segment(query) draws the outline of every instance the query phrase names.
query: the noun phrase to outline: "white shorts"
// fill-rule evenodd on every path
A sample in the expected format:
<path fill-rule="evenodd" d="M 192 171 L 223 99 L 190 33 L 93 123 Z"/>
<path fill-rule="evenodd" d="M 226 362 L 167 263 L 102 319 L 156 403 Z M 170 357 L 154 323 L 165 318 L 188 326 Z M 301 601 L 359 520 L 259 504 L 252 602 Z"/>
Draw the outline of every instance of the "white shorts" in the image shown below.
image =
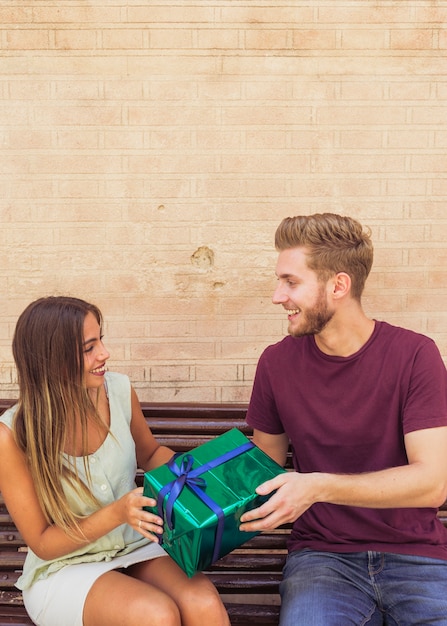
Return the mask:
<path fill-rule="evenodd" d="M 126 568 L 136 563 L 168 555 L 157 543 L 150 543 L 128 554 L 106 561 L 69 565 L 50 575 L 46 579 L 35 582 L 29 589 L 23 590 L 23 598 L 25 607 L 32 621 L 38 626 L 83 626 L 83 611 L 86 598 L 93 584 L 102 574 L 115 569 Z"/>

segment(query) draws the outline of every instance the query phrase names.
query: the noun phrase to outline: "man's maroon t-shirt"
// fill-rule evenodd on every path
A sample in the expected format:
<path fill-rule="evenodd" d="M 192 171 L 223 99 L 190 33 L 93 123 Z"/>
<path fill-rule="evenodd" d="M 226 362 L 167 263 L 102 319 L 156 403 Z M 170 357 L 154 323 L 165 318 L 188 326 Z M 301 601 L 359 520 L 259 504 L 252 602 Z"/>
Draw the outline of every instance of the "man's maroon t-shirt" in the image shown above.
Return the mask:
<path fill-rule="evenodd" d="M 323 472 L 349 474 L 375 471 L 408 464 L 404 444 L 404 434 L 417 430 L 447 425 L 447 374 L 438 349 L 432 340 L 420 334 L 382 322 L 376 322 L 373 334 L 367 343 L 356 353 L 348 357 L 338 357 L 324 354 L 318 348 L 312 335 L 299 338 L 288 337 L 264 350 L 259 361 L 246 420 L 254 428 L 270 434 L 287 433 L 292 444 L 294 469 L 299 472 Z M 289 544 L 289 550 L 310 549 L 336 552 L 379 551 L 447 559 L 447 532 L 436 516 L 436 508 L 411 508 L 373 509 L 320 503 L 316 503 L 294 523 Z"/>

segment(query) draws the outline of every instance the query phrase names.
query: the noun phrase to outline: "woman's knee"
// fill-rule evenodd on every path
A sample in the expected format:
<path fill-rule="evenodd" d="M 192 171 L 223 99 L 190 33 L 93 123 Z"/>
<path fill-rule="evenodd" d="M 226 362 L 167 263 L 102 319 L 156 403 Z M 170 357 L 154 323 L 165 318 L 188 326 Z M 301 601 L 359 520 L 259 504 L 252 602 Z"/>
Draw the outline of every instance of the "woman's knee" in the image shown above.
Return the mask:
<path fill-rule="evenodd" d="M 202 575 L 194 579 L 187 592 L 179 602 L 180 610 L 185 623 L 204 624 L 215 624 L 221 626 L 225 626 L 229 624 L 228 615 L 218 592 L 212 583 Z M 195 619 L 189 621 L 190 616 Z"/>
<path fill-rule="evenodd" d="M 140 624 L 146 624 L 146 618 L 148 625 L 156 624 L 158 626 L 181 626 L 181 619 L 180 612 L 176 604 L 169 598 L 164 598 L 163 602 L 159 602 L 145 608 L 145 614 L 147 616 L 143 618 L 142 614 L 139 614 Z"/>
<path fill-rule="evenodd" d="M 180 610 L 175 601 L 166 593 L 146 583 L 116 572 L 111 572 L 97 580 L 88 594 L 84 607 L 83 621 L 85 626 L 111 626 L 122 624 L 129 626 L 181 626 Z"/>

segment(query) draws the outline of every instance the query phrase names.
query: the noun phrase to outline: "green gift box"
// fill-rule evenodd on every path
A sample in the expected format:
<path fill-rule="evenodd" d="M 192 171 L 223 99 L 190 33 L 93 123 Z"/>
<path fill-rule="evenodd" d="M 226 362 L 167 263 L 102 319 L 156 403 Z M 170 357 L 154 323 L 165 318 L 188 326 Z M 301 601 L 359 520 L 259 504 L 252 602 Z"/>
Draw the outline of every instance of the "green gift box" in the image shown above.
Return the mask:
<path fill-rule="evenodd" d="M 174 455 L 170 462 L 144 474 L 144 495 L 157 500 L 157 506 L 145 509 L 161 516 L 165 520 L 161 544 L 166 551 L 189 576 L 208 567 L 217 560 L 259 533 L 255 532 L 248 533 L 239 530 L 240 518 L 245 511 L 258 507 L 271 496 L 259 496 L 254 490 L 260 484 L 286 471 L 256 446 L 238 429 L 234 428 L 187 453 Z"/>

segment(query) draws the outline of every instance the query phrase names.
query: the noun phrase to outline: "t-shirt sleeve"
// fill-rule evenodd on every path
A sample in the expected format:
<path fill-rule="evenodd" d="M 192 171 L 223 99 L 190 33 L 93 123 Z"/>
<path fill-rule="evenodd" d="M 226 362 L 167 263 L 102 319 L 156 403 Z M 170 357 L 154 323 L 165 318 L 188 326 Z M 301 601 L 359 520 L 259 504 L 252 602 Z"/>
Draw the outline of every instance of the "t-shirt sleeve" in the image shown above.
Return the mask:
<path fill-rule="evenodd" d="M 257 367 L 251 396 L 247 412 L 246 419 L 247 423 L 253 428 L 269 434 L 282 434 L 284 431 L 278 412 L 272 390 L 271 379 L 269 372 L 268 359 L 268 349 L 266 349 L 260 358 Z"/>
<path fill-rule="evenodd" d="M 406 400 L 403 409 L 403 424 L 404 434 L 417 430 L 436 427 L 447 426 L 447 372 L 436 344 L 431 340 L 426 340 L 415 353 L 411 371 L 411 375 Z"/>

